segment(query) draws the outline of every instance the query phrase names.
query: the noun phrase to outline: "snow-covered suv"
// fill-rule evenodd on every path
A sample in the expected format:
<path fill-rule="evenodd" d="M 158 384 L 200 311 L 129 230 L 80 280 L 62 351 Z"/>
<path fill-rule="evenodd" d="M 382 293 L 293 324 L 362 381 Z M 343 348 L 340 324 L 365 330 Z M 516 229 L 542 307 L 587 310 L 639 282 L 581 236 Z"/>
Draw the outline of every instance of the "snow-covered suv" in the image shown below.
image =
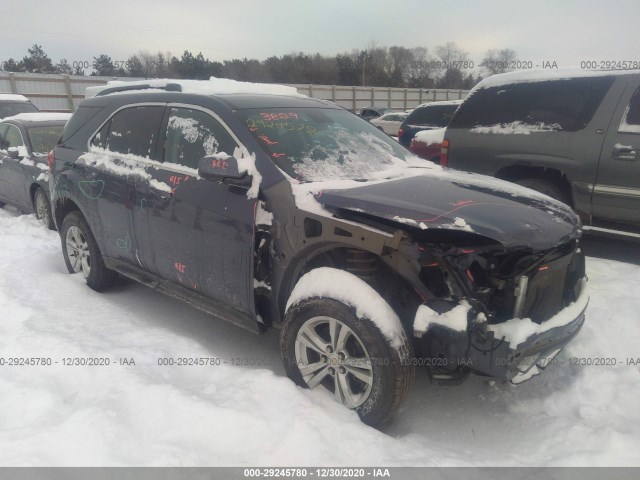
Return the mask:
<path fill-rule="evenodd" d="M 438 381 L 457 381 L 470 372 L 520 382 L 537 373 L 582 328 L 587 301 L 579 219 L 568 207 L 545 196 L 489 177 L 447 171 L 414 156 L 368 122 L 331 103 L 301 96 L 291 88 L 213 80 L 209 82 L 163 81 L 112 85 L 82 103 L 72 117 L 50 159 L 53 208 L 69 273 L 81 273 L 90 287 L 99 291 L 113 282 L 117 272 L 187 302 L 218 317 L 258 333 L 274 327 L 281 329 L 281 350 L 286 372 L 300 387 L 323 387 L 370 425 L 385 423 L 406 397 L 413 382 L 416 365 L 426 365 Z"/>

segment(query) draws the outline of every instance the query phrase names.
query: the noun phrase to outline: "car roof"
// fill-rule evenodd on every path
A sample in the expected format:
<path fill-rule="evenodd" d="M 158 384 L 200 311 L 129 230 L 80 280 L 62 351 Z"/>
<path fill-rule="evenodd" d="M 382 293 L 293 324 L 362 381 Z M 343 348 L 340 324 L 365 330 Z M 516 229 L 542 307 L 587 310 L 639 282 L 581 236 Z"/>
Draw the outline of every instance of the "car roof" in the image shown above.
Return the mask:
<path fill-rule="evenodd" d="M 0 93 L 0 101 L 3 102 L 28 102 L 30 103 L 29 99 L 22 95 L 18 94 L 12 94 Z"/>
<path fill-rule="evenodd" d="M 302 96 L 291 96 L 271 94 L 213 94 L 155 90 L 135 90 L 124 92 L 116 92 L 85 99 L 80 106 L 105 106 L 115 104 L 123 106 L 130 104 L 151 102 L 199 104 L 203 99 L 214 99 L 227 105 L 230 109 L 235 110 L 270 108 L 323 108 L 344 109 L 330 101 Z"/>
<path fill-rule="evenodd" d="M 71 113 L 55 112 L 34 112 L 32 113 L 22 113 L 14 116 L 2 118 L 1 122 L 3 123 L 7 122 L 15 124 L 19 124 L 28 127 L 52 125 L 64 125 L 72 115 Z"/>
<path fill-rule="evenodd" d="M 640 75 L 640 70 L 595 70 L 568 68 L 560 68 L 558 69 L 542 69 L 524 70 L 493 75 L 484 79 L 476 85 L 472 91 L 483 88 L 489 88 L 518 83 L 534 83 L 555 80 L 567 80 L 575 78 L 633 75 Z"/>
<path fill-rule="evenodd" d="M 438 101 L 423 103 L 417 106 L 416 108 L 423 107 L 443 106 L 448 105 L 460 105 L 464 100 L 465 99 L 461 99 L 457 100 L 452 100 Z"/>

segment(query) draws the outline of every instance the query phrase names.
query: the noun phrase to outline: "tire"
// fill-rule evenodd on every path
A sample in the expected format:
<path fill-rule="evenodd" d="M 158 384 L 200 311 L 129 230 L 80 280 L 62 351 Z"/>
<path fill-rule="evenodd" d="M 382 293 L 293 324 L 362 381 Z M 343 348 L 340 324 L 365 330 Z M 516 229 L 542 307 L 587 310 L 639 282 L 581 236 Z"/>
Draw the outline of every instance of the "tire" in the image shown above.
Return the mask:
<path fill-rule="evenodd" d="M 47 228 L 51 230 L 55 230 L 55 226 L 51 212 L 51 208 L 50 203 L 45 193 L 42 188 L 38 187 L 34 193 L 33 202 L 34 209 L 37 219 L 43 223 Z"/>
<path fill-rule="evenodd" d="M 380 426 L 389 421 L 391 417 L 408 395 L 415 376 L 415 367 L 409 360 L 413 355 L 412 346 L 404 335 L 404 343 L 399 350 L 393 348 L 378 328 L 368 318 L 358 318 L 354 308 L 334 299 L 324 297 L 304 299 L 287 311 L 281 335 L 281 351 L 286 374 L 298 385 L 305 388 L 323 387 L 345 406 L 356 411 L 363 422 L 371 426 Z M 303 376 L 304 366 L 310 366 L 309 373 Z M 330 324 L 338 325 L 331 335 Z M 339 331 L 344 333 L 343 342 L 339 341 Z M 358 368 L 353 366 L 357 359 L 359 364 L 366 367 Z M 335 392 L 338 384 L 340 393 Z M 310 343 L 311 337 L 316 343 Z"/>
<path fill-rule="evenodd" d="M 531 189 L 537 191 L 562 202 L 568 205 L 571 203 L 567 194 L 554 182 L 541 178 L 532 177 L 513 181 L 517 184 Z"/>
<path fill-rule="evenodd" d="M 107 268 L 104 263 L 100 250 L 92 233 L 82 214 L 78 211 L 73 211 L 64 217 L 60 232 L 63 255 L 69 274 L 80 273 L 85 277 L 87 285 L 94 290 L 101 291 L 114 283 L 117 278 L 117 273 Z"/>

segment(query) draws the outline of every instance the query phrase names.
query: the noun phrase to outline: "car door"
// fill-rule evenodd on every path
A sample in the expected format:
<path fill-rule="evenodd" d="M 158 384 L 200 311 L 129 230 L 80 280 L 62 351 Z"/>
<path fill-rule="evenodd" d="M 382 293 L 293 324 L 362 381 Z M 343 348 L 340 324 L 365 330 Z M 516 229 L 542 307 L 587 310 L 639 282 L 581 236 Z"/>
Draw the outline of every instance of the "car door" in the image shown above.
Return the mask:
<path fill-rule="evenodd" d="M 136 104 L 116 111 L 92 138 L 90 151 L 79 158 L 76 167 L 81 170 L 83 179 L 78 182 L 78 189 L 87 199 L 88 210 L 96 214 L 89 216 L 88 220 L 97 237 L 103 240 L 103 255 L 128 263 L 139 265 L 140 246 L 135 235 L 133 215 L 135 210 L 141 208 L 135 197 L 136 185 L 141 185 L 145 188 L 148 180 L 146 170 L 154 156 L 166 104 Z"/>
<path fill-rule="evenodd" d="M 30 207 L 26 193 L 25 176 L 24 169 L 26 167 L 19 162 L 29 162 L 28 153 L 26 145 L 21 131 L 16 125 L 8 124 L 6 132 L 4 136 L 3 146 L 1 171 L 2 181 L 2 188 L 6 202 L 24 209 Z M 19 158 L 12 158 L 7 151 L 11 148 L 17 148 L 19 151 Z"/>
<path fill-rule="evenodd" d="M 140 225 L 140 232 L 135 235 L 150 247 L 141 254 L 142 262 L 152 266 L 152 270 L 165 279 L 228 306 L 247 315 L 254 324 L 253 277 L 253 244 L 255 199 L 247 199 L 247 187 L 201 179 L 197 173 L 199 159 L 206 155 L 225 153 L 231 156 L 239 143 L 237 139 L 215 113 L 193 106 L 169 105 L 165 119 L 166 131 L 159 149 L 163 162 L 162 167 L 149 169 L 150 178 L 145 195 L 140 198 L 141 206 L 147 213 L 148 222 L 146 232 Z"/>
<path fill-rule="evenodd" d="M 640 225 L 640 77 L 633 75 L 616 109 L 609 129 L 605 137 L 593 192 L 593 214 L 595 218 L 616 222 Z"/>

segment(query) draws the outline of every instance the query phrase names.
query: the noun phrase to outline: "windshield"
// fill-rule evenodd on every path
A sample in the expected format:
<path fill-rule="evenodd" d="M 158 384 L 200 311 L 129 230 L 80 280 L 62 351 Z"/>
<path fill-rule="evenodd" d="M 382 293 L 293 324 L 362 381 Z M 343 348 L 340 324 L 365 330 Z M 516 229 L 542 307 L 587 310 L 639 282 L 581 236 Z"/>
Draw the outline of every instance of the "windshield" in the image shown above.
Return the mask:
<path fill-rule="evenodd" d="M 53 149 L 61 135 L 64 125 L 54 125 L 52 126 L 47 126 L 33 127 L 28 129 L 28 133 L 30 140 L 33 153 L 46 154 Z"/>
<path fill-rule="evenodd" d="M 9 117 L 23 113 L 29 113 L 38 112 L 38 110 L 33 104 L 25 102 L 13 102 L 9 103 L 0 104 L 0 119 Z"/>
<path fill-rule="evenodd" d="M 395 141 L 366 121 L 345 110 L 316 108 L 279 108 L 275 109 L 263 109 L 241 110 L 236 113 L 246 125 L 263 149 L 271 158 L 275 164 L 290 176 L 301 181 L 321 181 L 335 179 L 366 179 L 376 172 L 400 165 L 406 166 L 405 160 L 412 155 Z"/>

